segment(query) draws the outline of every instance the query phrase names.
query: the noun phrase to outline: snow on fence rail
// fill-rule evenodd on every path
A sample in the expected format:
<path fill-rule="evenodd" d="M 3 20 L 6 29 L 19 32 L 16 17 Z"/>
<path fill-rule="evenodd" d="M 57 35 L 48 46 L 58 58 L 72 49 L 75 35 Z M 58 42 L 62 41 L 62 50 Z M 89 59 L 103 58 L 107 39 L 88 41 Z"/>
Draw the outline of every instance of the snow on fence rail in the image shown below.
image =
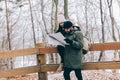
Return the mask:
<path fill-rule="evenodd" d="M 27 67 L 14 69 L 12 70 L 8 70 L 0 72 L 0 78 L 10 77 L 11 76 L 22 75 L 27 74 L 34 73 L 38 72 L 39 80 L 47 80 L 47 73 L 45 72 L 50 71 L 55 71 L 57 69 L 58 65 L 59 64 L 46 64 L 45 54 L 57 53 L 57 51 L 56 47 L 41 47 L 37 46 L 36 48 L 32 48 L 20 50 L 16 50 L 4 52 L 0 52 L 0 59 L 10 58 L 15 57 L 21 56 L 32 55 L 37 55 L 37 64 L 38 65 L 34 66 Z M 91 70 L 106 69 L 120 69 L 120 62 L 118 61 L 107 61 L 105 62 L 89 62 L 83 63 L 83 70 Z M 90 51 L 95 51 L 110 50 L 119 50 L 120 48 L 120 42 L 113 42 L 109 43 L 100 43 L 92 44 L 90 47 Z"/>

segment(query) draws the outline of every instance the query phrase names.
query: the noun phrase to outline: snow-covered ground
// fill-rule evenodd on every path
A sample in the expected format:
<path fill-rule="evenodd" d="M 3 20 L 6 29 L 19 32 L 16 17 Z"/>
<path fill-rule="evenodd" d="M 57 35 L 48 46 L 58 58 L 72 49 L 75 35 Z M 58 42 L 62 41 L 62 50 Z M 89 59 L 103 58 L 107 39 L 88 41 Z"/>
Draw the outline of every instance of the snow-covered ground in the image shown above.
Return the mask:
<path fill-rule="evenodd" d="M 94 70 L 88 71 L 89 70 L 85 71 L 82 71 L 83 79 L 84 80 L 120 80 L 120 74 L 116 72 L 117 73 L 113 73 L 109 71 L 110 72 L 103 70 Z M 26 75 L 20 76 L 12 77 L 8 79 L 7 80 L 38 80 L 38 78 L 37 74 L 28 74 L 30 75 Z M 49 73 L 48 76 L 48 80 L 64 80 L 63 76 L 63 72 L 59 73 Z M 73 71 L 71 73 L 71 80 L 77 80 Z M 1 78 L 0 80 L 6 80 L 5 78 Z"/>
<path fill-rule="evenodd" d="M 84 80 L 120 80 L 120 74 L 118 73 L 114 73 L 103 70 L 90 70 L 92 71 L 85 70 L 87 71 L 82 71 L 83 79 Z M 58 73 L 49 75 L 49 80 L 64 80 L 62 73 L 64 72 L 60 73 Z M 73 71 L 71 73 L 71 80 L 77 80 Z"/>

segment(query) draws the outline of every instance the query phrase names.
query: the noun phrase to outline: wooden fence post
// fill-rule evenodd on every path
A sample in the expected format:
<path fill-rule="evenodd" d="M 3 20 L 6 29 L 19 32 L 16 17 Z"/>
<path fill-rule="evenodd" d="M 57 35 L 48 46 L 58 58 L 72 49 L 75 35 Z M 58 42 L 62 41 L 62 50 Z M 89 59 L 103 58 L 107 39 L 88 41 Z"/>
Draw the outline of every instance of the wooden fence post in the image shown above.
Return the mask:
<path fill-rule="evenodd" d="M 37 65 L 41 67 L 42 65 L 46 64 L 46 55 L 44 54 L 38 54 L 37 57 Z M 48 72 L 43 72 L 39 71 L 38 74 L 38 80 L 48 80 L 47 73 Z M 42 43 L 38 43 L 40 44 L 36 44 L 36 48 L 39 48 L 44 47 L 46 46 Z M 40 70 L 41 70 L 41 69 L 40 68 Z"/>

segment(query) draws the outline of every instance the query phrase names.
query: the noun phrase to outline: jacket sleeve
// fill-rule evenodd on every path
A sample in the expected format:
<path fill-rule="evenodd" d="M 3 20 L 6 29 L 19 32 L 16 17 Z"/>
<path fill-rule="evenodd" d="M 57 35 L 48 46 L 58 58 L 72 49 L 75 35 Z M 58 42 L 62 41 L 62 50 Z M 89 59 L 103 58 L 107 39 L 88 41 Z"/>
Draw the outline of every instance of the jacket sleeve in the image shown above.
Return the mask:
<path fill-rule="evenodd" d="M 78 49 L 82 49 L 83 47 L 83 35 L 80 31 L 76 31 L 75 33 L 75 37 L 72 44 L 71 45 L 72 47 Z"/>

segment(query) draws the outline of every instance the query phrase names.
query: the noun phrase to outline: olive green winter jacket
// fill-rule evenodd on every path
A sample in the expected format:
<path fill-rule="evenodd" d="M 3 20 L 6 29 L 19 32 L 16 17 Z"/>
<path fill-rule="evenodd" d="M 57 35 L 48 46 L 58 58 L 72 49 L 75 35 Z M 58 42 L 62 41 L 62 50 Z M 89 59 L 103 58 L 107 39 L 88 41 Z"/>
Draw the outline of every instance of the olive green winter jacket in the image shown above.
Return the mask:
<path fill-rule="evenodd" d="M 83 41 L 83 36 L 81 32 L 80 31 L 76 31 L 74 30 L 72 31 L 68 34 L 65 35 L 65 38 L 67 38 L 74 41 L 73 42 L 73 43 L 69 45 L 66 45 L 65 48 L 64 59 L 63 66 L 69 68 L 77 69 L 81 69 L 82 65 L 82 55 Z"/>

